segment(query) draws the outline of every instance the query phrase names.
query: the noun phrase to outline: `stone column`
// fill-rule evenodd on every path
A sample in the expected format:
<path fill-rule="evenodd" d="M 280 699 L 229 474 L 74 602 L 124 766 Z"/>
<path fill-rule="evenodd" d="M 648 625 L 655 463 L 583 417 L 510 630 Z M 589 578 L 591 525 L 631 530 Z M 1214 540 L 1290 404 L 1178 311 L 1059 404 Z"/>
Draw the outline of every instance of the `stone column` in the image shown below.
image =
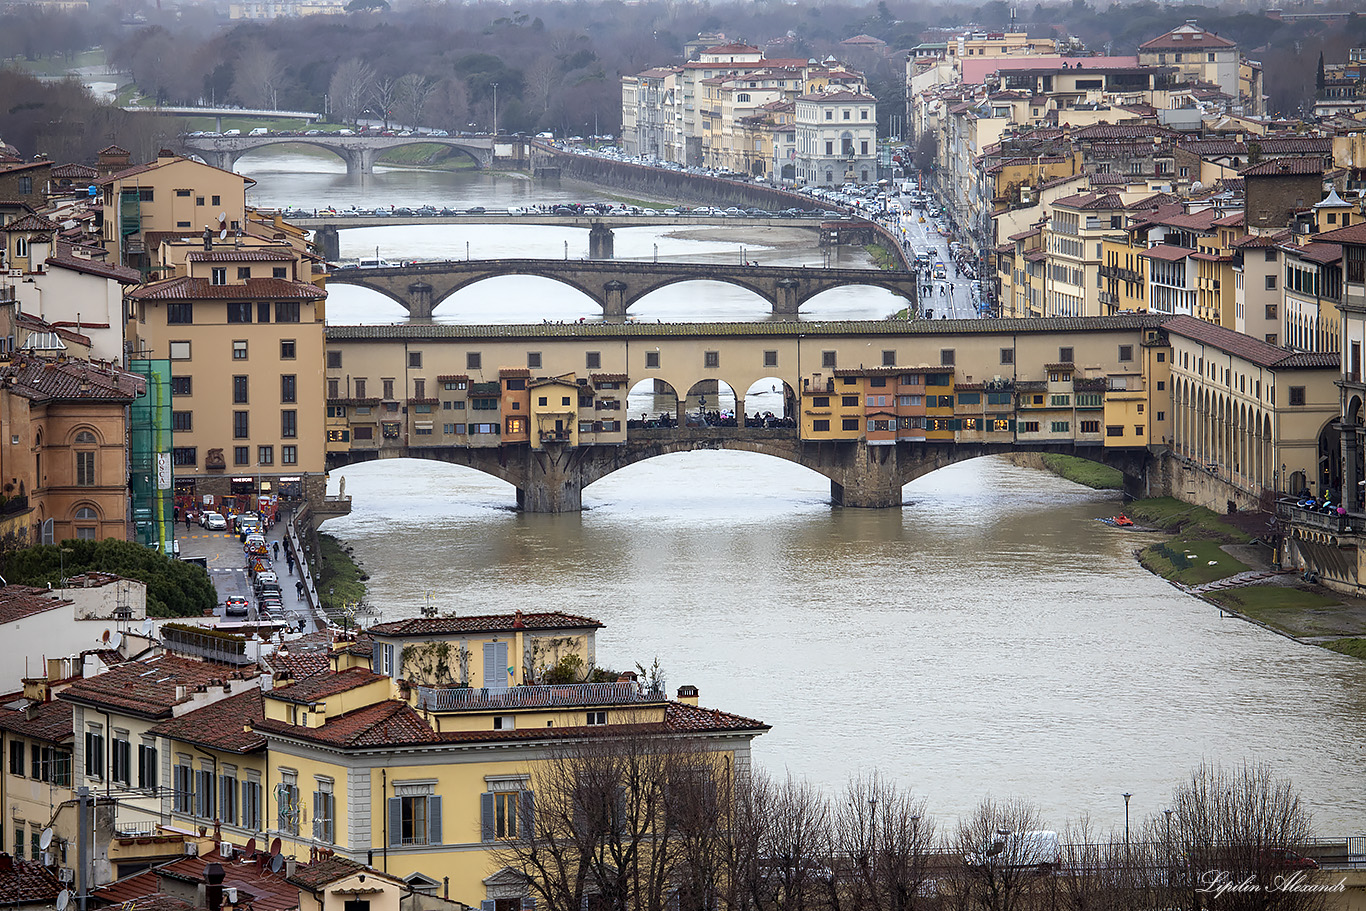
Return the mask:
<path fill-rule="evenodd" d="M 614 258 L 614 232 L 600 222 L 594 222 L 590 228 L 589 243 L 589 258 L 593 260 L 610 260 Z"/>
<path fill-rule="evenodd" d="M 902 478 L 898 469 L 897 446 L 868 446 L 865 441 L 854 444 L 845 461 L 845 466 L 841 479 L 831 479 L 831 498 L 834 505 L 862 508 L 883 508 L 902 506 Z"/>
<path fill-rule="evenodd" d="M 1342 482 L 1343 486 L 1342 499 L 1350 511 L 1356 512 L 1359 493 L 1357 467 L 1357 457 L 1359 442 L 1357 438 L 1357 426 L 1344 423 L 1341 427 L 1341 438 L 1343 467 Z"/>
<path fill-rule="evenodd" d="M 611 323 L 621 323 L 625 321 L 626 313 L 625 292 L 628 286 L 624 282 L 613 280 L 604 284 L 604 299 L 603 304 L 605 321 Z"/>
<path fill-rule="evenodd" d="M 570 459 L 574 451 L 568 447 L 557 447 L 559 451 L 553 453 L 547 450 L 529 451 L 527 457 L 527 469 L 524 475 L 525 480 L 517 492 L 518 507 L 525 512 L 544 513 L 579 512 L 582 508 L 582 477 L 577 467 L 577 462 Z"/>
<path fill-rule="evenodd" d="M 790 278 L 783 278 L 776 281 L 776 294 L 773 306 L 773 311 L 775 315 L 787 320 L 797 320 L 799 315 L 798 289 L 800 284 L 798 280 Z"/>
<path fill-rule="evenodd" d="M 314 243 L 318 252 L 324 259 L 330 262 L 337 262 L 340 258 L 339 231 L 334 225 L 325 225 L 315 230 Z"/>
<path fill-rule="evenodd" d="M 408 299 L 408 310 L 411 318 L 420 319 L 431 319 L 433 307 L 432 300 L 432 286 L 422 281 L 417 281 L 407 285 Z"/>

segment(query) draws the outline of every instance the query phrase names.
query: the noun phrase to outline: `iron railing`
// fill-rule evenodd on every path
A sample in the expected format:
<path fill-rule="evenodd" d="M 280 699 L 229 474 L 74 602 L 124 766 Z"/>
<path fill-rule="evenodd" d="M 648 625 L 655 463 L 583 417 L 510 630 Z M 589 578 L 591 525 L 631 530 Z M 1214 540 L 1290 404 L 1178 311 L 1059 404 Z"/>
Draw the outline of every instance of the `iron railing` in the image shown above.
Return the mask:
<path fill-rule="evenodd" d="M 662 690 L 649 689 L 636 682 L 611 682 L 575 684 L 518 686 L 506 689 L 455 687 L 418 687 L 419 707 L 432 711 L 453 711 L 487 709 L 556 707 L 658 703 L 666 700 Z"/>
<path fill-rule="evenodd" d="M 1277 516 L 1295 525 L 1336 533 L 1341 533 L 1350 526 L 1351 516 L 1347 514 L 1340 515 L 1335 512 L 1325 512 L 1320 509 L 1312 509 L 1298 506 L 1295 502 L 1282 501 L 1277 503 Z"/>

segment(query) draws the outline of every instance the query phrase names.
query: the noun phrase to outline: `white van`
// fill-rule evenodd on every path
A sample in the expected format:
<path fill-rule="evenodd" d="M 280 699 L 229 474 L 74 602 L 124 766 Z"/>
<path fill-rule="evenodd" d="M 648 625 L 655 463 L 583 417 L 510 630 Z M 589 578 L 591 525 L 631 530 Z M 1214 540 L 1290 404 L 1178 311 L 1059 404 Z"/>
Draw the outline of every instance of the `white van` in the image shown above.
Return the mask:
<path fill-rule="evenodd" d="M 523 216 L 527 214 L 527 210 L 523 207 L 517 206 L 511 206 L 507 208 L 507 214 L 510 216 Z"/>
<path fill-rule="evenodd" d="M 989 843 L 983 845 L 978 851 L 965 856 L 965 862 L 970 868 L 1021 869 L 1035 869 L 1045 873 L 1058 869 L 1061 857 L 1060 841 L 1057 831 L 1039 830 L 1016 833 L 998 832 Z"/>
<path fill-rule="evenodd" d="M 241 129 L 230 129 L 223 132 L 223 137 L 232 137 L 241 135 Z"/>
<path fill-rule="evenodd" d="M 248 135 L 251 136 L 263 136 L 268 135 L 269 131 L 267 127 L 258 127 L 252 129 Z"/>

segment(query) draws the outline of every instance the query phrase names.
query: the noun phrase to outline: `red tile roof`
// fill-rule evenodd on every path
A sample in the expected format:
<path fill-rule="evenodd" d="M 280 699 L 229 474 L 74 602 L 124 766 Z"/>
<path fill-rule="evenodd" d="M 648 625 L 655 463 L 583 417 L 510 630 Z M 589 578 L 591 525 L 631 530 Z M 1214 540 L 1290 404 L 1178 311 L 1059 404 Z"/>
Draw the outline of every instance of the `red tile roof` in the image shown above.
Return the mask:
<path fill-rule="evenodd" d="M 378 624 L 368 628 L 372 636 L 395 636 L 399 637 L 454 634 L 468 632 L 509 632 L 517 628 L 519 613 L 455 617 L 415 618 Z M 591 618 L 559 612 L 520 613 L 521 628 L 532 630 L 601 628 L 604 624 Z"/>
<path fill-rule="evenodd" d="M 171 716 L 172 708 L 189 699 L 176 694 L 178 687 L 185 686 L 192 694 L 196 687 L 236 677 L 240 680 L 243 673 L 255 675 L 254 668 L 239 673 L 223 665 L 215 665 L 171 655 L 164 655 L 136 661 L 131 661 L 96 676 L 78 681 L 61 693 L 58 698 L 85 705 L 112 708 L 126 713 L 148 718 L 166 718 Z"/>
<path fill-rule="evenodd" d="M 46 265 L 58 267 L 119 281 L 125 284 L 137 284 L 143 281 L 139 271 L 114 264 L 77 256 L 72 253 L 70 244 L 58 243 L 55 250 L 46 260 Z"/>
<path fill-rule="evenodd" d="M 91 894 L 112 904 L 120 904 L 156 894 L 160 886 L 155 870 L 145 870 L 138 873 L 104 885 L 92 890 Z"/>
<path fill-rule="evenodd" d="M 1236 43 L 1193 25 L 1182 25 L 1139 46 L 1141 50 L 1172 50 L 1222 48 L 1237 48 Z"/>
<path fill-rule="evenodd" d="M 76 360 L 58 362 L 36 357 L 21 357 L 0 366 L 0 382 L 5 382 L 10 391 L 36 402 L 55 401 L 132 401 L 144 389 L 145 379 L 114 367 L 106 367 Z"/>
<path fill-rule="evenodd" d="M 152 733 L 203 747 L 242 754 L 263 750 L 267 742 L 262 736 L 245 728 L 264 718 L 262 690 L 253 688 L 242 693 L 225 698 L 152 727 Z"/>
<path fill-rule="evenodd" d="M 222 285 L 214 285 L 206 278 L 179 277 L 150 284 L 130 293 L 128 297 L 139 300 L 190 300 L 213 299 L 236 300 L 281 299 L 323 299 L 327 294 L 312 284 L 284 279 L 266 278 L 251 278 L 239 283 Z"/>
<path fill-rule="evenodd" d="M 1196 251 L 1191 249 L 1169 244 L 1158 244 L 1143 251 L 1138 255 L 1150 258 L 1173 262 L 1181 260 L 1193 255 Z"/>
<path fill-rule="evenodd" d="M 40 904 L 52 904 L 64 887 L 50 871 L 39 862 L 12 858 L 6 869 L 0 869 L 0 903 L 7 905 Z"/>
<path fill-rule="evenodd" d="M 199 250 L 188 252 L 186 259 L 192 262 L 253 262 L 276 261 L 292 261 L 296 258 L 294 254 L 276 249 L 247 248 L 243 249 L 231 249 Z"/>
<path fill-rule="evenodd" d="M 315 892 L 321 887 L 369 869 L 366 865 L 339 855 L 334 855 L 296 870 L 293 876 L 287 877 L 287 881 L 304 889 Z"/>
<path fill-rule="evenodd" d="M 0 710 L 0 729 L 31 738 L 52 743 L 59 743 L 71 738 L 73 733 L 72 721 L 73 707 L 68 703 L 53 701 L 30 706 L 31 712 L 24 709 L 12 710 Z"/>
<path fill-rule="evenodd" d="M 51 596 L 49 590 L 21 585 L 7 585 L 0 588 L 0 624 L 9 623 L 72 603 Z"/>
<path fill-rule="evenodd" d="M 262 870 L 257 861 L 243 857 L 232 860 L 226 859 L 216 850 L 197 856 L 186 856 L 154 869 L 158 875 L 199 885 L 205 882 L 204 870 L 211 863 L 222 864 L 225 876 L 222 886 L 248 893 L 253 911 L 286 911 L 297 908 L 299 904 L 298 889 L 286 879 L 284 870 L 271 872 L 268 866 Z M 295 874 L 304 866 L 299 864 Z"/>
<path fill-rule="evenodd" d="M 1359 224 L 1320 233 L 1316 238 L 1321 242 L 1326 241 L 1343 244 L 1356 245 L 1366 245 L 1366 223 Z"/>
<path fill-rule="evenodd" d="M 1336 369 L 1341 365 L 1338 353 L 1324 354 L 1296 352 L 1214 324 L 1188 316 L 1177 316 L 1163 322 L 1163 326 L 1167 331 L 1214 347 L 1262 367 L 1281 369 Z"/>
<path fill-rule="evenodd" d="M 321 699 L 380 681 L 387 680 L 387 676 L 376 674 L 366 668 L 354 667 L 342 671 L 318 676 L 313 676 L 285 685 L 277 685 L 270 692 L 271 698 L 302 704 L 314 702 Z"/>
<path fill-rule="evenodd" d="M 1324 170 L 1324 160 L 1320 157 L 1279 157 L 1245 168 L 1238 172 L 1241 177 L 1289 176 L 1305 176 L 1322 174 Z"/>
<path fill-rule="evenodd" d="M 40 215 L 30 214 L 10 222 L 2 227 L 5 232 L 40 231 L 52 231 L 57 228 L 57 224 Z"/>

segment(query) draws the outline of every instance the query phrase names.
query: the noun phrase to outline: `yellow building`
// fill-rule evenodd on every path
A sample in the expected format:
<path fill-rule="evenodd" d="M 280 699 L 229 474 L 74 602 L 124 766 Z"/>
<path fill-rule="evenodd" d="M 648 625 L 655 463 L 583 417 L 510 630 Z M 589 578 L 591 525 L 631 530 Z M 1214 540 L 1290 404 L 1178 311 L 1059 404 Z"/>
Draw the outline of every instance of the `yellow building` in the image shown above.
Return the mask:
<path fill-rule="evenodd" d="M 163 238 L 197 236 L 207 228 L 217 236 L 222 230 L 234 235 L 246 225 L 245 190 L 256 181 L 235 173 L 167 153 L 150 163 L 123 168 L 98 181 L 103 202 L 102 242 L 112 261 L 148 273 L 160 265 L 155 254 Z"/>
<path fill-rule="evenodd" d="M 203 496 L 245 499 L 234 508 L 245 509 L 260 495 L 321 495 L 326 429 L 323 397 L 325 292 L 299 277 L 300 261 L 285 245 L 252 243 L 241 245 L 208 241 L 198 245 L 163 243 L 158 249 L 175 277 L 143 286 L 127 294 L 130 344 L 133 358 L 169 358 L 172 371 L 172 452 L 177 494 L 203 504 Z"/>
<path fill-rule="evenodd" d="M 810 377 L 804 378 L 801 401 L 801 438 L 815 441 L 836 440 L 856 440 L 862 437 L 864 407 L 862 402 L 863 384 L 860 376 L 832 369 L 828 375 L 822 372 L 813 372 Z"/>

